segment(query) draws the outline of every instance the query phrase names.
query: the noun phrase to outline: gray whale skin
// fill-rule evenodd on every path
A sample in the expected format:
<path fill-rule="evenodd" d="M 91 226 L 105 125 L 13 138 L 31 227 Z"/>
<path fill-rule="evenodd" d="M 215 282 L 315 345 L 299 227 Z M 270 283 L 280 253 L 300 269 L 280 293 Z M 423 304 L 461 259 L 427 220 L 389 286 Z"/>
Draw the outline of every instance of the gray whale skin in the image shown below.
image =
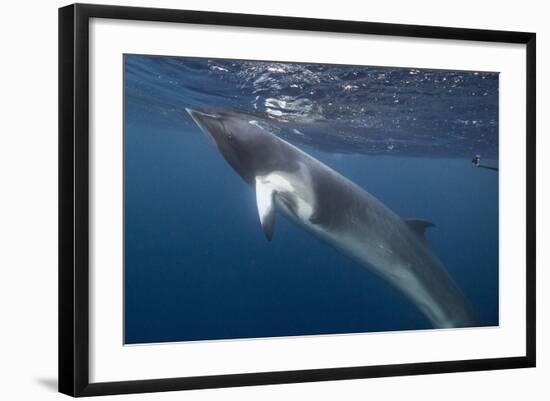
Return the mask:
<path fill-rule="evenodd" d="M 384 279 L 388 283 L 403 293 L 429 320 L 435 328 L 467 327 L 476 325 L 476 319 L 471 307 L 441 262 L 430 249 L 424 236 L 425 230 L 434 224 L 418 219 L 403 219 L 366 191 L 335 171 L 291 144 L 262 128 L 251 115 L 218 110 L 204 111 L 185 109 L 218 150 L 230 166 L 255 190 L 259 218 L 263 230 L 268 240 L 272 239 L 275 221 L 275 209 L 279 210 L 291 220 L 311 233 L 335 247 L 340 252 Z"/>

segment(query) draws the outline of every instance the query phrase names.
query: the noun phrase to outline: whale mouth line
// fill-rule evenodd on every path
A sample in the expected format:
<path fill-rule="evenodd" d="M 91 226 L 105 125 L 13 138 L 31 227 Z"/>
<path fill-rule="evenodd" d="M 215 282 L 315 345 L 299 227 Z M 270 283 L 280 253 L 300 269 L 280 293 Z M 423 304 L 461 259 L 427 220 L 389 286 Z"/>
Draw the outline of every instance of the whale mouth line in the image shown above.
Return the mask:
<path fill-rule="evenodd" d="M 218 120 L 219 116 L 207 113 L 197 110 L 185 107 L 185 111 L 190 115 L 192 119 L 200 128 L 202 133 L 206 136 L 210 143 L 217 147 L 217 143 L 213 135 L 204 123 L 204 120 L 210 118 Z"/>
<path fill-rule="evenodd" d="M 200 110 L 193 109 L 189 108 L 186 107 L 185 109 L 190 116 L 194 119 L 195 119 L 195 116 L 202 116 L 207 117 L 214 118 L 218 119 L 220 117 L 217 115 L 208 113 L 204 111 Z"/>

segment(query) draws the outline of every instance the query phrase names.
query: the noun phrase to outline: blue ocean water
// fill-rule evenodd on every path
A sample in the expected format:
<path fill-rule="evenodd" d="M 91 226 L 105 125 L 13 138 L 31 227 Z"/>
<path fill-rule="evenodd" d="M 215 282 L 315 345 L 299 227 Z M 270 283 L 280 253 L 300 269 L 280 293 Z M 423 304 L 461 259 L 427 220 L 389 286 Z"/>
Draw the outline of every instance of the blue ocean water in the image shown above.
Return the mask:
<path fill-rule="evenodd" d="M 412 217 L 430 220 L 438 226 L 427 233 L 428 242 L 475 309 L 481 326 L 498 325 L 498 171 L 472 167 L 471 160 L 476 153 L 482 155 L 482 165 L 498 167 L 498 73 L 301 64 L 126 55 L 124 65 L 125 84 L 124 149 L 124 267 L 125 343 L 140 343 L 428 329 L 431 323 L 396 290 L 325 243 L 278 215 L 273 241 L 266 241 L 257 217 L 255 195 L 204 136 L 183 108 L 213 107 L 253 114 L 269 129 L 363 187 L 404 218 Z"/>

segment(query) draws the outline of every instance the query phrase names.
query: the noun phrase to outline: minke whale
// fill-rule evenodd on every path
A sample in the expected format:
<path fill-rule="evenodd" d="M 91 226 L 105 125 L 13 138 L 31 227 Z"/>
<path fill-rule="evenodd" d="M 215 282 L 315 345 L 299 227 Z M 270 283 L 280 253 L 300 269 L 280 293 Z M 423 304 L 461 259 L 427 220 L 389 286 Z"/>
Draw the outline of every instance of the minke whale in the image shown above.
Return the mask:
<path fill-rule="evenodd" d="M 218 110 L 214 111 L 185 109 L 218 150 L 230 166 L 255 190 L 258 216 L 264 233 L 268 240 L 272 239 L 275 226 L 275 210 L 279 210 L 292 221 L 333 246 L 342 253 L 379 276 L 404 294 L 429 320 L 435 328 L 467 327 L 476 325 L 476 318 L 470 305 L 441 262 L 429 247 L 424 235 L 427 228 L 434 226 L 431 222 L 418 219 L 403 219 L 365 190 L 300 149 L 266 130 L 250 115 Z"/>

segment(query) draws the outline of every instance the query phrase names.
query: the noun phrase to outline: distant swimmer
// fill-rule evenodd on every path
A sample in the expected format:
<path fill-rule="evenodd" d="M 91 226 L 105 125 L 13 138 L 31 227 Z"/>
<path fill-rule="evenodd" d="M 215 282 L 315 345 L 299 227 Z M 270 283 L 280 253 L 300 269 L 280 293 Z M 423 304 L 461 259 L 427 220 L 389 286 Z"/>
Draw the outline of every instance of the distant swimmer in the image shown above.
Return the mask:
<path fill-rule="evenodd" d="M 500 170 L 496 167 L 495 167 L 484 165 L 481 164 L 481 156 L 478 154 L 476 154 L 472 159 L 472 161 L 471 162 L 474 167 L 477 167 L 486 169 L 498 172 Z"/>

